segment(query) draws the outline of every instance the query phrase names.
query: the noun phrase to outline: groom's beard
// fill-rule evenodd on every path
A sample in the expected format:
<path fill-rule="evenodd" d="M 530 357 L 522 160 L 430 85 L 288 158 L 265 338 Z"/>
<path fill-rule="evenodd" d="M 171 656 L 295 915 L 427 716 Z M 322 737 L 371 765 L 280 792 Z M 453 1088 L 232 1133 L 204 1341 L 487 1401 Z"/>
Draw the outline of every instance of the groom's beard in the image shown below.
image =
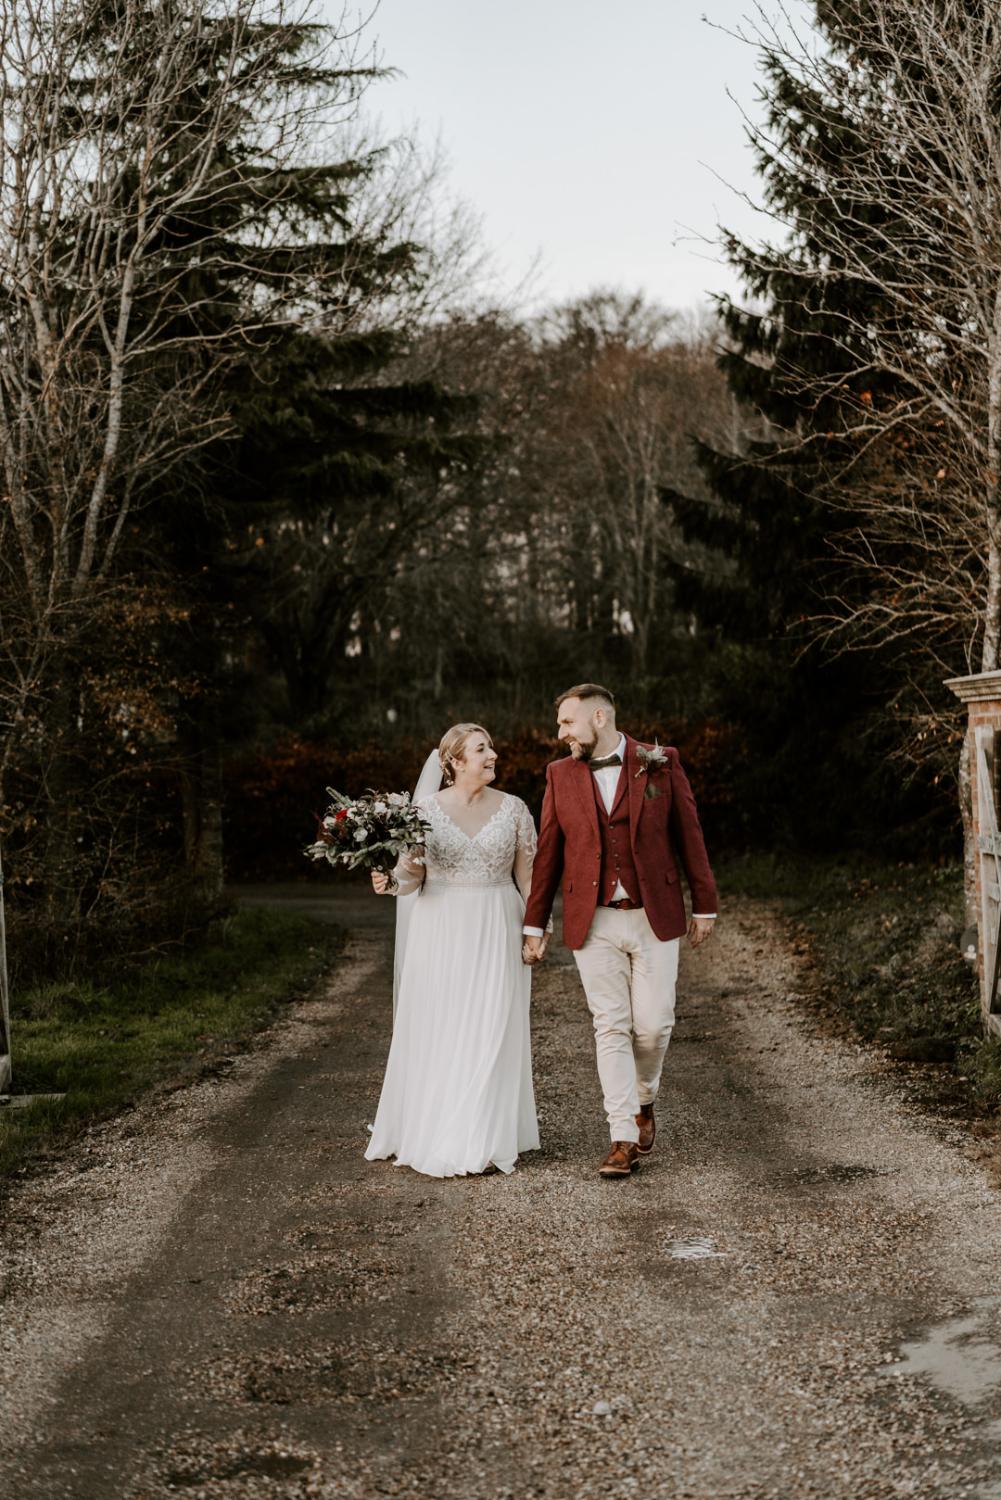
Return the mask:
<path fill-rule="evenodd" d="M 596 737 L 591 742 L 587 743 L 579 741 L 575 742 L 571 747 L 571 754 L 574 758 L 584 762 L 589 762 L 593 755 L 596 747 Z"/>

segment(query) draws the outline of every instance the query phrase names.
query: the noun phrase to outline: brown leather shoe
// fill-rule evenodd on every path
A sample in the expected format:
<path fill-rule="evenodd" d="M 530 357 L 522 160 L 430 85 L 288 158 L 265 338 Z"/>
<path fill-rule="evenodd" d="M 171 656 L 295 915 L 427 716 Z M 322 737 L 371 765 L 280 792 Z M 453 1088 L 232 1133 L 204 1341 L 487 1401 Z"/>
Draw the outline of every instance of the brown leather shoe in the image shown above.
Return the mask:
<path fill-rule="evenodd" d="M 638 1165 L 638 1155 L 636 1143 L 613 1141 L 609 1153 L 598 1168 L 599 1174 L 605 1177 L 628 1177 L 633 1169 Z"/>
<path fill-rule="evenodd" d="M 637 1149 L 640 1155 L 647 1155 L 652 1151 L 656 1136 L 656 1127 L 653 1102 L 646 1105 L 642 1105 L 636 1117 L 636 1123 L 639 1129 L 639 1140 L 637 1144 Z"/>

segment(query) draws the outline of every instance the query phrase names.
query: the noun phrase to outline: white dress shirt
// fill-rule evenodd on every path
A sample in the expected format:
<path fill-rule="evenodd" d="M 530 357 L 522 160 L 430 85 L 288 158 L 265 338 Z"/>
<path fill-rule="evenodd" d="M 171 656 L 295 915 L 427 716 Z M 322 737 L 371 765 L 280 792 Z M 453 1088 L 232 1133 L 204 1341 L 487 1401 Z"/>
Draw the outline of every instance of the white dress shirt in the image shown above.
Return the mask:
<path fill-rule="evenodd" d="M 618 754 L 622 765 L 604 767 L 592 773 L 608 814 L 611 814 L 620 779 L 625 774 L 626 736 L 622 733 L 616 749 L 608 754 Z M 616 900 L 629 899 L 629 894 L 618 880 L 611 899 Z"/>
<path fill-rule="evenodd" d="M 618 754 L 622 765 L 603 767 L 591 773 L 597 785 L 607 812 L 611 814 L 621 776 L 625 774 L 626 746 L 626 737 L 624 733 L 620 735 L 618 746 L 608 754 Z M 619 880 L 611 898 L 614 901 L 630 898 Z M 526 926 L 523 930 L 525 935 L 543 936 L 542 929 Z"/>

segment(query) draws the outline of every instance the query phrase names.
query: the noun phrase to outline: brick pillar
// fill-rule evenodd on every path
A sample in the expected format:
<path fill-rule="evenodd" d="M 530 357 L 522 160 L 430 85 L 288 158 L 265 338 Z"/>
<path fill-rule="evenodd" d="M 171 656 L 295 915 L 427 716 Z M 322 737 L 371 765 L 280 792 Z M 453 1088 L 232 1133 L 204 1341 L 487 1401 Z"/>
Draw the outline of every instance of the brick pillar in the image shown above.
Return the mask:
<path fill-rule="evenodd" d="M 998 771 L 1001 766 L 1001 670 L 948 680 L 945 684 L 967 707 L 968 725 L 965 747 L 972 819 L 972 854 L 978 918 L 977 962 L 985 1024 L 989 1031 L 1001 1035 L 1001 984 L 998 984 L 992 1001 L 991 991 L 999 913 L 1001 909 L 1001 842 L 997 837 L 997 805 Z M 978 746 L 985 752 L 990 786 L 994 788 L 994 808 L 982 806 L 981 778 L 978 772 Z"/>

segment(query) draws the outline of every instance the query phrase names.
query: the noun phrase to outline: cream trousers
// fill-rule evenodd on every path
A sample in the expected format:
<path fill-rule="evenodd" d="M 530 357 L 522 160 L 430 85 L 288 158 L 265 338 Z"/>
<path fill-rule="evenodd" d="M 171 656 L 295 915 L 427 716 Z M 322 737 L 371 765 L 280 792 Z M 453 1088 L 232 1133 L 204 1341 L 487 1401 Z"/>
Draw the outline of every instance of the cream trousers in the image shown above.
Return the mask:
<path fill-rule="evenodd" d="M 663 1061 L 673 1029 L 680 939 L 661 941 L 654 935 L 644 909 L 627 911 L 598 906 L 584 945 L 574 953 L 594 1025 L 598 1069 L 612 1141 L 638 1141 L 636 1117 L 642 1104 L 652 1103 L 657 1095 Z"/>

